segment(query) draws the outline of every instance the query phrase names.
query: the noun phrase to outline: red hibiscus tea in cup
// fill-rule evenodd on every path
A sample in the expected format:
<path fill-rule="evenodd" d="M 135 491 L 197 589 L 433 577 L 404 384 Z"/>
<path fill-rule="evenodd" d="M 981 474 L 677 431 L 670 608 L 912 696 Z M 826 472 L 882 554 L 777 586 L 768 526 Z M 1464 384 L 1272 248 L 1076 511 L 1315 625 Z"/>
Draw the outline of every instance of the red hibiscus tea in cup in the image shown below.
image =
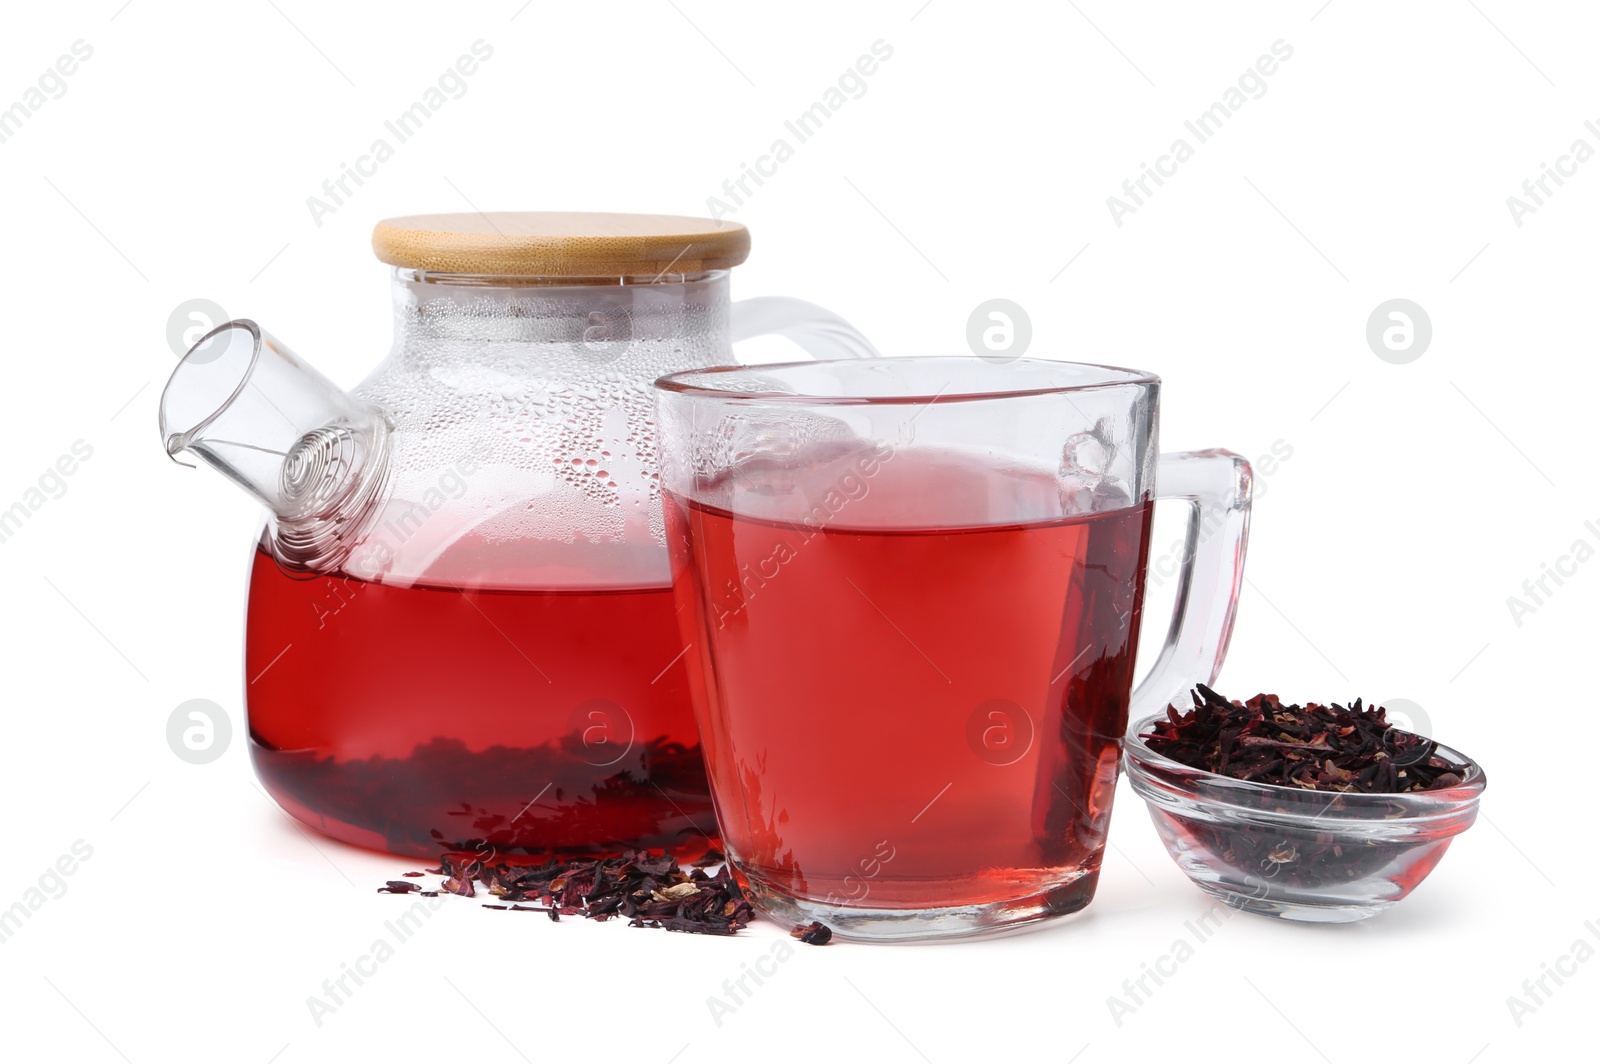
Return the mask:
<path fill-rule="evenodd" d="M 1150 504 L 1086 516 L 1022 524 L 984 522 L 984 492 L 1006 474 L 947 458 L 888 462 L 824 525 L 762 521 L 673 498 L 671 528 L 697 545 L 680 581 L 708 592 L 702 601 L 687 595 L 695 629 L 690 635 L 716 682 L 705 693 L 711 747 L 732 754 L 712 770 L 728 773 L 720 816 L 726 844 L 759 890 L 897 910 L 1002 903 L 1050 886 L 1056 905 L 1078 907 L 1093 893 L 1087 874 L 1098 868 L 1131 686 Z M 940 512 L 955 518 L 948 495 L 966 489 L 966 522 L 914 527 L 927 498 L 945 496 Z"/>
<path fill-rule="evenodd" d="M 819 921 L 845 937 L 892 939 L 983 933 L 1081 909 L 1095 893 L 1131 701 L 1188 682 L 1221 661 L 1242 557 L 1249 466 L 1222 452 L 1162 458 L 1174 495 L 1190 502 L 1197 550 L 1188 553 L 1177 622 L 1150 679 L 1134 692 L 1134 669 L 1155 487 L 1154 378 L 1136 372 L 1049 362 L 907 358 L 696 371 L 657 381 L 668 539 L 691 693 L 720 831 L 736 878 L 759 912 L 792 923 Z"/>

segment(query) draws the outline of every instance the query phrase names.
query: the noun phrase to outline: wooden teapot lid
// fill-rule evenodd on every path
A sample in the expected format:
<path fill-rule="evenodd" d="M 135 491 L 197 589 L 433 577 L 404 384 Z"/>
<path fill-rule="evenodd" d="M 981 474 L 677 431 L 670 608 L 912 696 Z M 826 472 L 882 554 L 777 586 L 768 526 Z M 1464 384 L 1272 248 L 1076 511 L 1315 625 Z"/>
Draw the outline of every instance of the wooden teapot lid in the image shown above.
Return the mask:
<path fill-rule="evenodd" d="M 746 260 L 750 244 L 748 229 L 738 223 L 682 216 L 580 212 L 492 212 L 415 215 L 382 220 L 375 227 L 371 241 L 377 257 L 386 264 L 429 272 L 505 276 L 580 277 L 650 276 L 701 272 L 729 268 Z"/>

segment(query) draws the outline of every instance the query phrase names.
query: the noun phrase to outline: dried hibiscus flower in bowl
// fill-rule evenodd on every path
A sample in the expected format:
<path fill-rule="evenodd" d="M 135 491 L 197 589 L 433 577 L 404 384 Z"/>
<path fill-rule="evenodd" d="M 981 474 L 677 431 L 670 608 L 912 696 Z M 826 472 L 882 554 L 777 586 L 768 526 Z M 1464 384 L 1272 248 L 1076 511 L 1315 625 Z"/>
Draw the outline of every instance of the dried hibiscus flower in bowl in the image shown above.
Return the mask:
<path fill-rule="evenodd" d="M 1382 708 L 1285 704 L 1274 695 L 1260 694 L 1245 702 L 1229 701 L 1203 685 L 1194 689 L 1192 710 L 1180 713 L 1175 706 L 1131 725 L 1123 757 L 1131 786 L 1147 801 L 1158 832 L 1183 872 L 1205 891 L 1236 908 L 1292 920 L 1346 923 L 1375 915 L 1406 896 L 1435 867 L 1454 837 L 1473 824 L 1486 779 L 1481 767 L 1450 748 L 1390 725 Z"/>

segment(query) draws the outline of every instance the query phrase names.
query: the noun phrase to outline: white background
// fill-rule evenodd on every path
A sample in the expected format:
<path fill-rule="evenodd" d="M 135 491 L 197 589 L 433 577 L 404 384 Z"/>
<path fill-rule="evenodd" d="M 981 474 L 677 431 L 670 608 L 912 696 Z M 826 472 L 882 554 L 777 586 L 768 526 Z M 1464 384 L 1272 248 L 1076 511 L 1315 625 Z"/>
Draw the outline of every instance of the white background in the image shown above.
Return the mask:
<path fill-rule="evenodd" d="M 0 909 L 20 899 L 77 839 L 94 853 L 0 950 L 7 1053 L 88 1061 L 553 1058 L 962 1061 L 1023 1052 L 1040 1061 L 1420 1058 L 1503 1062 L 1587 1054 L 1600 963 L 1585 963 L 1518 1025 L 1506 1000 L 1600 925 L 1587 801 L 1595 763 L 1591 716 L 1575 666 L 1592 659 L 1600 564 L 1585 563 L 1518 625 L 1506 599 L 1600 528 L 1593 478 L 1594 256 L 1600 161 L 1582 166 L 1518 227 L 1505 201 L 1600 118 L 1594 15 L 1575 4 L 1304 2 L 1132 7 L 968 2 L 760 5 L 684 0 L 613 5 L 206 3 L 14 4 L 0 38 L 0 108 L 16 100 L 80 38 L 94 54 L 0 149 L 6 359 L 0 509 L 18 500 L 77 439 L 94 453 L 0 550 L 6 676 Z M 1030 936 L 946 946 L 802 948 L 719 1026 L 706 1001 L 780 939 L 769 925 L 725 941 L 446 906 L 337 1012 L 315 1024 L 305 999 L 365 952 L 404 902 L 372 891 L 409 864 L 302 835 L 252 784 L 241 703 L 242 591 L 252 504 L 214 476 L 169 465 L 156 439 L 155 402 L 174 357 L 163 335 L 172 309 L 197 296 L 261 321 L 340 383 L 355 383 L 388 347 L 387 275 L 367 247 L 372 222 L 396 214 L 474 209 L 602 209 L 695 213 L 880 38 L 894 56 L 735 213 L 756 239 L 734 294 L 791 294 L 832 306 L 893 354 L 964 353 L 967 314 L 997 296 L 1029 310 L 1033 355 L 1133 365 L 1163 374 L 1165 447 L 1227 446 L 1254 459 L 1281 439 L 1294 454 L 1264 481 L 1224 692 L 1306 700 L 1411 699 L 1440 737 L 1484 761 L 1490 781 L 1481 819 L 1408 902 L 1366 924 L 1320 930 L 1236 915 L 1120 1026 L 1106 1004 L 1208 907 L 1161 850 L 1139 800 L 1123 788 L 1098 899 L 1082 914 Z M 305 202 L 480 38 L 495 50 L 456 98 L 319 227 Z M 1281 38 L 1294 55 L 1143 207 L 1116 226 L 1105 202 Z M 167 716 L 191 697 L 216 700 L 232 717 L 233 745 L 212 765 L 184 764 L 166 746 Z M 1396 296 L 1426 308 L 1434 339 L 1411 364 L 1382 362 L 1364 339 L 1368 314 Z"/>

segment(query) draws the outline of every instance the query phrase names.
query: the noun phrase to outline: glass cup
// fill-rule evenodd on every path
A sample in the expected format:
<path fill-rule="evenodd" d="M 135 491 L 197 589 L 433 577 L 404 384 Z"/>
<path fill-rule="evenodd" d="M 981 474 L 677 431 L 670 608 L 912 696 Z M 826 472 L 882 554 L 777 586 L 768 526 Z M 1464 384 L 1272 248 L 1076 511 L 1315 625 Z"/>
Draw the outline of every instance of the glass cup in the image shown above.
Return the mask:
<path fill-rule="evenodd" d="M 1157 455 L 1158 377 L 1134 370 L 1029 359 L 914 357 L 697 370 L 661 377 L 656 392 L 669 551 L 697 721 L 719 824 L 736 879 L 759 911 L 783 923 L 822 922 L 843 937 L 884 941 L 1000 931 L 1083 908 L 1095 893 L 1130 705 L 1151 713 L 1219 671 L 1234 617 L 1248 523 L 1251 473 L 1246 461 L 1226 451 Z M 1168 639 L 1146 680 L 1132 687 L 1152 508 L 1158 496 L 1189 503 L 1188 540 Z"/>

